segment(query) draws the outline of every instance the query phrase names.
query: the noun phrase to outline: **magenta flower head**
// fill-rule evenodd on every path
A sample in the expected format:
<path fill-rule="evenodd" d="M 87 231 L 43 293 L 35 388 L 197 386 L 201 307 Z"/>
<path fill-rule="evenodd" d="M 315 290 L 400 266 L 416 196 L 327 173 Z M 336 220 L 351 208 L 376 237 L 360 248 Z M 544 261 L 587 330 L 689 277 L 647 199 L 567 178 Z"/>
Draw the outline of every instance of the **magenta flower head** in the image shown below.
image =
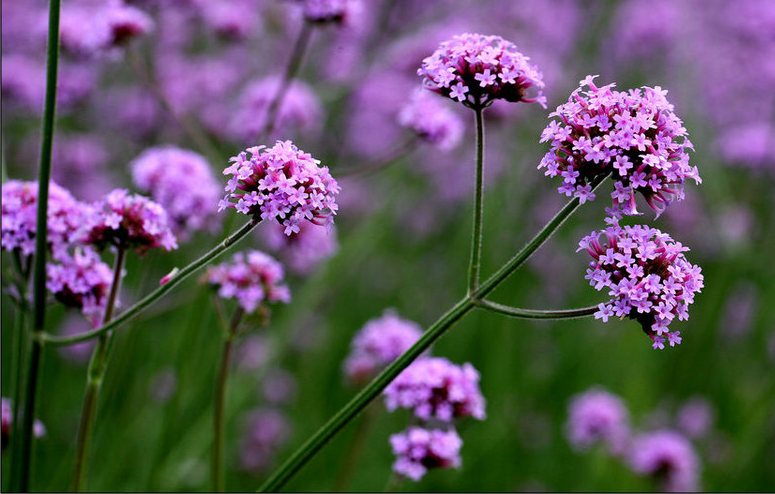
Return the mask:
<path fill-rule="evenodd" d="M 662 430 L 643 434 L 635 438 L 631 446 L 628 459 L 631 469 L 638 474 L 653 476 L 661 482 L 663 491 L 674 492 L 686 492 L 697 491 L 699 487 L 699 460 L 691 444 L 685 437 L 678 433 L 670 430 Z"/>
<path fill-rule="evenodd" d="M 218 290 L 218 295 L 224 299 L 235 298 L 246 313 L 253 313 L 265 302 L 290 302 L 290 292 L 288 287 L 282 283 L 284 275 L 283 266 L 269 255 L 259 251 L 253 250 L 245 252 L 239 252 L 234 255 L 231 263 L 225 263 L 210 267 L 202 279 Z"/>
<path fill-rule="evenodd" d="M 442 104 L 438 98 L 420 90 L 413 95 L 411 101 L 403 107 L 398 116 L 398 121 L 400 125 L 411 130 L 421 139 L 442 150 L 448 150 L 459 144 L 463 131 L 463 123 L 459 116 Z"/>
<path fill-rule="evenodd" d="M 114 189 L 101 201 L 94 203 L 94 210 L 85 220 L 86 232 L 84 242 L 102 249 L 109 245 L 135 250 L 138 255 L 143 255 L 149 248 L 162 247 L 169 251 L 177 248 L 177 242 L 169 227 L 167 212 L 158 204 L 140 195 L 130 194 L 126 189 Z"/>
<path fill-rule="evenodd" d="M 497 99 L 502 99 L 512 102 L 537 102 L 546 108 L 546 99 L 541 90 L 544 86 L 542 75 L 535 66 L 529 63 L 529 58 L 518 51 L 516 45 L 498 36 L 465 33 L 442 43 L 432 55 L 423 60 L 422 65 L 417 74 L 424 77 L 424 87 L 440 94 L 456 100 L 471 108 L 484 108 Z M 526 96 L 526 91 L 535 87 L 538 93 L 532 97 Z"/>
<path fill-rule="evenodd" d="M 575 396 L 570 403 L 568 420 L 566 424 L 566 430 L 569 441 L 574 448 L 581 450 L 585 450 L 598 443 L 604 444 L 610 453 L 618 455 L 624 453 L 630 436 L 629 419 L 628 410 L 620 398 L 602 389 L 595 388 Z"/>
<path fill-rule="evenodd" d="M 308 274 L 312 271 L 323 261 L 334 255 L 338 249 L 337 235 L 335 226 L 329 229 L 310 223 L 299 223 L 299 231 L 290 235 L 285 235 L 283 225 L 274 222 L 264 231 L 267 244 L 271 249 L 280 253 L 281 257 L 292 271 L 301 274 Z"/>
<path fill-rule="evenodd" d="M 319 225 L 331 226 L 338 207 L 334 198 L 341 188 L 329 172 L 328 167 L 320 167 L 318 160 L 313 159 L 311 155 L 300 150 L 289 141 L 278 141 L 273 147 L 258 146 L 250 148 L 231 159 L 232 165 L 223 170 L 224 175 L 232 175 L 225 188 L 227 194 L 219 204 L 219 211 L 231 207 L 241 213 L 267 219 L 275 219 L 285 227 L 284 232 L 287 236 L 299 232 L 299 225 L 304 219 Z M 228 202 L 236 198 L 236 203 Z"/>
<path fill-rule="evenodd" d="M 173 146 L 161 146 L 147 149 L 130 163 L 133 182 L 138 188 L 147 193 L 166 210 L 173 231 L 179 236 L 203 229 L 215 224 L 211 220 L 216 211 L 216 203 L 220 194 L 218 183 L 207 160 L 198 153 Z M 183 187 L 183 184 L 196 184 L 191 187 Z"/>
<path fill-rule="evenodd" d="M 456 365 L 442 357 L 420 358 L 402 372 L 384 391 L 386 407 L 390 412 L 400 407 L 413 410 L 415 416 L 426 421 L 432 418 L 449 422 L 456 418 L 470 416 L 480 420 L 485 418 L 485 402 L 478 385 L 480 376 L 471 364 L 467 363 L 462 366 Z"/>
<path fill-rule="evenodd" d="M 381 317 L 369 320 L 357 334 L 351 343 L 351 352 L 344 364 L 344 369 L 347 376 L 352 382 L 362 382 L 371 378 L 411 347 L 422 335 L 422 329 L 420 325 L 412 321 L 400 318 L 394 310 L 388 308 Z"/>
<path fill-rule="evenodd" d="M 418 427 L 411 427 L 402 433 L 391 435 L 390 440 L 392 451 L 397 457 L 392 469 L 398 474 L 418 482 L 429 469 L 440 468 L 459 468 L 461 461 L 459 452 L 462 445 L 462 440 L 454 429 L 446 431 L 439 429 L 428 430 Z"/>
<path fill-rule="evenodd" d="M 669 331 L 668 326 L 673 319 L 685 320 L 689 317 L 688 306 L 693 303 L 695 295 L 703 286 L 703 276 L 699 267 L 688 262 L 682 252 L 690 250 L 657 229 L 638 225 L 625 227 L 611 226 L 600 232 L 593 232 L 579 242 L 579 250 L 586 250 L 593 257 L 585 277 L 596 290 L 607 288 L 611 298 L 608 302 L 599 304 L 599 310 L 593 316 L 606 322 L 609 317 L 626 317 L 638 321 L 647 335 L 652 339 L 654 348 L 664 349 L 665 337 L 671 346 L 681 343 L 680 331 Z M 599 239 L 604 236 L 602 245 Z"/>
<path fill-rule="evenodd" d="M 689 166 L 688 150 L 694 150 L 682 123 L 665 97 L 666 91 L 658 87 L 645 87 L 624 92 L 612 90 L 613 84 L 597 88 L 593 81 L 596 76 L 587 76 L 566 102 L 549 115 L 560 119 L 551 121 L 542 133 L 541 142 L 551 141 L 551 148 L 538 165 L 539 169 L 546 168 L 545 175 L 562 177 L 564 183 L 558 189 L 560 193 L 579 198 L 581 203 L 594 199 L 591 182 L 612 173 L 614 184 L 612 215 L 616 220 L 620 214 L 632 215 L 639 214 L 635 202 L 635 192 L 641 193 L 658 216 L 674 200 L 682 200 L 684 182 L 688 177 L 701 184 L 697 168 Z M 585 85 L 589 90 L 581 91 Z"/>
<path fill-rule="evenodd" d="M 73 256 L 62 256 L 57 262 L 48 264 L 47 271 L 47 288 L 57 300 L 66 306 L 79 309 L 95 327 L 100 326 L 113 276 L 111 268 L 100 259 L 96 252 L 87 246 L 83 248 L 76 248 Z"/>

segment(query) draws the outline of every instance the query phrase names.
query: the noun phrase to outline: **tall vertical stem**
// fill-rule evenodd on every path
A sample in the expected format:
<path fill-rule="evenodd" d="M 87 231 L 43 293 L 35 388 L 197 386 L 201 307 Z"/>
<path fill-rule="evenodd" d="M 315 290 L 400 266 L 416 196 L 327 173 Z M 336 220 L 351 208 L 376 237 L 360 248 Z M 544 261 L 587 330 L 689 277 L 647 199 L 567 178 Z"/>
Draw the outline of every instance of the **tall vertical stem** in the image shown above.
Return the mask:
<path fill-rule="evenodd" d="M 478 105 L 474 108 L 475 114 L 476 136 L 476 177 L 474 203 L 473 223 L 471 256 L 469 265 L 468 280 L 468 294 L 470 295 L 477 289 L 479 281 L 479 275 L 481 260 L 482 236 L 483 198 L 484 197 L 483 184 L 484 160 L 484 127 L 483 114 L 484 108 Z"/>
<path fill-rule="evenodd" d="M 101 335 L 93 352 L 87 373 L 87 382 L 77 440 L 76 455 L 71 490 L 78 493 L 84 489 L 91 441 L 96 412 L 98 396 L 107 365 L 107 358 L 112 340 L 112 331 Z M 114 267 L 113 279 L 108 297 L 103 321 L 103 325 L 111 320 L 119 288 L 126 250 L 121 244 L 117 249 Z"/>

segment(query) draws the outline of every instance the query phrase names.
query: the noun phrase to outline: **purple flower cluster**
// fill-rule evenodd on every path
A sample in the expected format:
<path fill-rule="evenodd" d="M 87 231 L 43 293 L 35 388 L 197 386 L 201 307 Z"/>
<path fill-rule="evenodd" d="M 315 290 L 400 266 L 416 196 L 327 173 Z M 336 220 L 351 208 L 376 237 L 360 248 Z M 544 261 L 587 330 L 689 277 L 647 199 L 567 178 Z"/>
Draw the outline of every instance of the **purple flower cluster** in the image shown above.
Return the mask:
<path fill-rule="evenodd" d="M 102 261 L 95 251 L 88 247 L 76 249 L 73 256 L 66 255 L 61 257 L 56 263 L 49 263 L 47 270 L 47 288 L 57 300 L 66 306 L 79 309 L 96 328 L 101 322 L 113 276 L 112 269 Z"/>
<path fill-rule="evenodd" d="M 458 101 L 469 107 L 486 107 L 498 98 L 513 102 L 537 102 L 545 107 L 546 99 L 541 91 L 544 85 L 541 74 L 535 66 L 529 63 L 529 58 L 522 54 L 514 44 L 498 36 L 465 33 L 442 43 L 432 55 L 424 59 L 416 74 L 424 77 L 423 83 L 426 88 Z M 538 89 L 537 96 L 529 97 L 525 94 L 527 90 L 534 87 Z"/>
<path fill-rule="evenodd" d="M 430 468 L 447 468 L 451 467 L 458 468 L 462 462 L 459 453 L 462 444 L 462 440 L 454 429 L 447 431 L 436 429 L 428 430 L 418 427 L 411 427 L 402 433 L 391 435 L 390 440 L 393 452 L 398 457 L 393 465 L 393 471 L 418 482 Z"/>
<path fill-rule="evenodd" d="M 363 9 L 364 8 L 362 0 L 302 0 L 303 4 L 304 17 L 308 21 L 314 23 L 333 23 L 353 27 L 362 21 Z"/>
<path fill-rule="evenodd" d="M 263 302 L 290 302 L 290 289 L 282 283 L 284 274 L 282 265 L 270 256 L 260 251 L 252 250 L 245 252 L 239 252 L 234 255 L 231 263 L 225 263 L 210 267 L 204 276 L 203 280 L 218 289 L 218 295 L 223 298 L 235 298 L 246 313 L 253 313 L 260 307 Z"/>
<path fill-rule="evenodd" d="M 701 184 L 697 168 L 689 166 L 688 150 L 693 149 L 691 142 L 686 138 L 686 130 L 665 97 L 666 91 L 659 87 L 636 89 L 626 92 L 612 91 L 613 83 L 599 88 L 593 83 L 595 76 L 587 76 L 566 102 L 549 115 L 560 119 L 551 121 L 542 133 L 541 142 L 551 141 L 551 148 L 538 165 L 539 169 L 546 168 L 545 176 L 563 178 L 563 184 L 558 189 L 560 193 L 579 198 L 581 203 L 595 199 L 591 183 L 600 177 L 611 173 L 614 179 L 613 206 L 612 214 L 616 218 L 621 213 L 629 215 L 639 214 L 635 203 L 635 192 L 640 192 L 658 216 L 672 201 L 682 199 L 684 182 L 688 177 Z"/>
<path fill-rule="evenodd" d="M 351 351 L 344 365 L 346 375 L 352 382 L 361 382 L 371 378 L 412 346 L 422 336 L 422 329 L 419 324 L 399 317 L 394 310 L 386 310 L 382 317 L 369 320 L 357 334 L 351 343 Z"/>
<path fill-rule="evenodd" d="M 277 141 L 274 147 L 257 146 L 250 148 L 230 160 L 234 163 L 223 171 L 224 175 L 232 175 L 225 189 L 228 193 L 219 204 L 219 211 L 231 207 L 244 214 L 258 216 L 262 219 L 275 219 L 285 227 L 284 234 L 289 235 L 300 230 L 299 224 L 305 219 L 319 225 L 331 226 L 338 207 L 334 199 L 340 189 L 335 179 L 331 176 L 327 166 L 320 167 L 318 160 L 313 159 L 311 155 L 300 150 L 289 141 Z M 229 202 L 229 199 L 237 199 L 236 203 Z M 247 153 L 252 154 L 249 159 Z"/>
<path fill-rule="evenodd" d="M 485 417 L 485 402 L 478 385 L 480 376 L 471 364 L 467 363 L 462 366 L 458 366 L 441 357 L 420 358 L 402 372 L 384 391 L 386 407 L 390 412 L 400 407 L 413 410 L 414 415 L 425 421 L 433 419 L 449 422 L 456 418 L 471 416 L 482 421 Z"/>
<path fill-rule="evenodd" d="M 161 146 L 147 149 L 130 163 L 134 184 L 143 191 L 150 193 L 151 197 L 166 210 L 174 232 L 179 235 L 199 230 L 208 227 L 212 228 L 215 224 L 211 220 L 216 211 L 215 205 L 219 197 L 219 186 L 207 160 L 198 153 L 173 146 Z M 196 184 L 183 190 L 182 184 Z"/>
<path fill-rule="evenodd" d="M 671 347 L 681 342 L 680 332 L 669 330 L 668 326 L 673 319 L 685 320 L 689 317 L 688 306 L 693 303 L 695 294 L 703 288 L 703 276 L 699 267 L 688 262 L 683 253 L 689 249 L 657 229 L 638 225 L 625 227 L 611 226 L 600 232 L 593 232 L 579 241 L 579 250 L 586 250 L 593 257 L 585 277 L 596 290 L 607 288 L 612 299 L 605 303 L 601 303 L 594 317 L 606 323 L 609 317 L 627 317 L 640 322 L 644 331 L 653 341 L 653 348 L 664 349 L 665 336 Z M 601 246 L 600 237 L 604 235 L 606 239 Z"/>
<path fill-rule="evenodd" d="M 413 95 L 411 101 L 401 109 L 398 115 L 398 121 L 400 125 L 411 130 L 421 139 L 442 150 L 448 150 L 458 145 L 461 141 L 463 130 L 463 123 L 459 116 L 442 104 L 438 98 L 420 90 Z"/>
<path fill-rule="evenodd" d="M 109 245 L 119 246 L 128 249 L 134 249 L 138 255 L 144 254 L 149 248 L 162 247 L 169 251 L 177 248 L 177 242 L 168 225 L 168 218 L 164 209 L 158 204 L 142 196 L 134 194 L 130 195 L 126 189 L 114 189 L 102 200 L 94 203 L 94 209 L 85 219 L 85 242 L 102 249 Z"/>
<path fill-rule="evenodd" d="M 620 398 L 602 389 L 592 389 L 573 397 L 569 407 L 569 415 L 566 427 L 568 439 L 573 446 L 581 450 L 585 450 L 597 443 L 601 443 L 605 445 L 610 453 L 618 455 L 624 452 L 630 436 L 629 415 L 627 408 Z"/>
<path fill-rule="evenodd" d="M 292 271 L 301 274 L 308 274 L 324 260 L 334 255 L 338 248 L 336 230 L 335 226 L 329 229 L 309 223 L 299 223 L 299 231 L 288 235 L 284 235 L 284 226 L 273 222 L 264 230 L 266 242 L 270 248 L 280 254 Z"/>
<path fill-rule="evenodd" d="M 659 478 L 662 483 L 663 490 L 671 492 L 689 492 L 698 490 L 699 460 L 691 444 L 685 437 L 678 433 L 670 430 L 660 430 L 655 432 L 645 433 L 635 438 L 631 447 L 628 460 L 633 471 L 642 475 L 650 475 Z"/>

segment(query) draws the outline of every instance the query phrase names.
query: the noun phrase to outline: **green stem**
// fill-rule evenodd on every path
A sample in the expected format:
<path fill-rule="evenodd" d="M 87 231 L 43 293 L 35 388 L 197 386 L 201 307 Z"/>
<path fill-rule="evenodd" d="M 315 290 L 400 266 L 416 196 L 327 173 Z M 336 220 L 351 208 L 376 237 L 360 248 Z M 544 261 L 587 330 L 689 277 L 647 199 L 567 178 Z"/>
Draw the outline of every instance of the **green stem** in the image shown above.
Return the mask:
<path fill-rule="evenodd" d="M 73 336 L 65 337 L 55 335 L 48 333 L 42 333 L 39 338 L 43 341 L 54 346 L 65 346 L 92 339 L 116 328 L 137 316 L 144 310 L 189 276 L 207 264 L 248 234 L 261 220 L 257 218 L 253 218 L 238 230 L 208 252 L 179 271 L 177 275 L 109 322 L 94 330 Z"/>
<path fill-rule="evenodd" d="M 484 108 L 479 105 L 474 108 L 476 129 L 476 177 L 473 218 L 472 241 L 471 254 L 468 273 L 468 292 L 469 296 L 475 291 L 478 285 L 481 260 L 482 238 L 483 199 L 484 195 L 483 184 L 484 160 L 484 127 L 483 114 Z"/>
<path fill-rule="evenodd" d="M 299 448 L 293 454 L 260 488 L 262 492 L 277 491 L 333 437 L 383 391 L 385 387 L 451 327 L 473 308 L 502 282 L 517 270 L 562 224 L 579 206 L 579 198 L 573 198 L 558 213 L 535 237 L 488 279 L 471 295 L 460 300 L 423 333 L 419 340 L 378 375 Z M 593 184 L 593 189 L 598 188 L 602 178 Z"/>
<path fill-rule="evenodd" d="M 598 310 L 597 306 L 583 308 L 562 310 L 547 310 L 527 309 L 512 307 L 486 300 L 479 300 L 476 305 L 488 311 L 516 318 L 529 319 L 570 319 L 586 317 L 592 315 Z"/>
<path fill-rule="evenodd" d="M 45 322 L 47 229 L 47 215 L 52 148 L 55 119 L 57 79 L 58 73 L 60 0 L 49 0 L 49 10 L 46 65 L 46 88 L 41 135 L 41 141 L 38 182 L 36 233 L 36 243 L 33 278 L 33 297 L 34 303 L 33 336 L 43 331 Z M 19 472 L 11 472 L 11 490 L 29 491 L 33 435 L 33 428 L 38 375 L 43 342 L 33 337 L 32 348 L 30 355 L 23 412 L 21 455 Z"/>
<path fill-rule="evenodd" d="M 107 365 L 107 358 L 112 340 L 112 331 L 101 335 L 93 352 L 87 373 L 87 383 L 77 440 L 76 454 L 73 478 L 71 488 L 72 492 L 82 492 L 85 486 L 86 475 L 88 467 L 89 453 L 96 413 L 99 391 L 104 378 Z M 111 320 L 120 284 L 126 249 L 122 246 L 118 246 L 114 267 L 113 279 L 108 297 L 103 321 L 103 325 Z"/>

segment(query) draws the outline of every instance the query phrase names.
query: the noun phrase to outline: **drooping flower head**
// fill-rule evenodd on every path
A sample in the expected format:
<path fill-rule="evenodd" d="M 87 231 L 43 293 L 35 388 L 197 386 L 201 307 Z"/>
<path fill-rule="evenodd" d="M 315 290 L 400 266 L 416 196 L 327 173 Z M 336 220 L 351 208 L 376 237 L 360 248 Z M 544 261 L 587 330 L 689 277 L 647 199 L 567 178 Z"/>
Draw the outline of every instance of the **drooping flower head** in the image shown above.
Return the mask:
<path fill-rule="evenodd" d="M 76 248 L 73 255 L 64 255 L 56 262 L 49 263 L 47 267 L 47 288 L 57 300 L 66 306 L 79 309 L 96 328 L 101 322 L 113 276 L 111 268 L 101 260 L 97 253 L 88 246 L 82 248 Z"/>
<path fill-rule="evenodd" d="M 290 235 L 285 235 L 283 226 L 277 223 L 272 223 L 264 230 L 266 242 L 271 249 L 277 252 L 292 271 L 301 274 L 308 274 L 318 266 L 321 262 L 335 254 L 338 248 L 337 236 L 335 226 L 329 229 L 310 223 L 299 223 L 299 231 Z"/>
<path fill-rule="evenodd" d="M 223 170 L 224 175 L 232 175 L 225 188 L 227 195 L 219 202 L 219 211 L 231 207 L 244 214 L 258 216 L 262 219 L 275 219 L 285 227 L 284 232 L 287 236 L 299 230 L 299 225 L 304 219 L 319 225 L 331 226 L 338 207 L 334 197 L 341 190 L 335 179 L 331 176 L 327 167 L 321 167 L 318 160 L 313 159 L 311 155 L 300 150 L 289 141 L 278 141 L 273 147 L 258 146 L 250 148 L 231 159 L 232 165 Z M 229 202 L 230 199 L 237 199 L 236 203 Z"/>
<path fill-rule="evenodd" d="M 439 429 L 428 430 L 418 427 L 411 427 L 402 433 L 391 435 L 390 441 L 393 452 L 398 457 L 393 465 L 393 469 L 396 473 L 418 482 L 430 468 L 457 468 L 462 464 L 459 452 L 462 445 L 462 440 L 454 429 L 446 431 Z"/>
<path fill-rule="evenodd" d="M 403 371 L 384 391 L 386 407 L 390 412 L 400 407 L 410 409 L 419 419 L 426 420 L 433 418 L 444 421 L 451 421 L 456 418 L 470 416 L 480 420 L 485 418 L 485 400 L 479 388 L 479 374 L 469 362 L 460 367 L 441 357 L 420 358 Z"/>
<path fill-rule="evenodd" d="M 459 144 L 463 131 L 463 123 L 459 116 L 442 104 L 438 98 L 423 91 L 416 91 L 409 103 L 402 108 L 398 115 L 398 121 L 400 125 L 411 130 L 421 139 L 442 150 L 448 150 Z"/>
<path fill-rule="evenodd" d="M 219 197 L 219 185 L 206 159 L 198 153 L 173 146 L 161 146 L 147 149 L 130 163 L 133 181 L 137 187 L 146 192 L 166 210 L 174 232 L 179 235 L 199 230 L 215 224 L 211 219 L 216 211 L 216 203 Z"/>
<path fill-rule="evenodd" d="M 635 438 L 631 446 L 629 456 L 629 464 L 633 471 L 642 475 L 652 475 L 661 481 L 663 490 L 670 492 L 689 492 L 699 490 L 699 460 L 690 442 L 683 436 L 675 431 L 667 430 L 660 430 L 655 432 L 645 433 Z"/>
<path fill-rule="evenodd" d="M 617 218 L 619 214 L 639 215 L 635 202 L 635 192 L 641 193 L 658 216 L 672 201 L 682 199 L 685 179 L 692 178 L 697 183 L 701 183 L 697 168 L 689 165 L 688 151 L 693 148 L 685 129 L 665 96 L 667 92 L 659 87 L 645 87 L 624 92 L 611 90 L 615 84 L 598 87 L 593 81 L 596 76 L 588 76 L 571 95 L 567 103 L 561 105 L 550 116 L 560 120 L 552 120 L 542 133 L 541 142 L 551 141 L 551 148 L 538 165 L 539 169 L 546 168 L 545 175 L 563 177 L 563 184 L 558 189 L 560 193 L 579 198 L 581 203 L 595 198 L 591 184 L 596 179 L 611 173 L 614 183 L 612 215 Z"/>
<path fill-rule="evenodd" d="M 566 429 L 569 441 L 576 449 L 585 450 L 598 443 L 603 443 L 612 454 L 620 454 L 624 453 L 630 435 L 628 410 L 620 398 L 602 389 L 591 389 L 574 397 L 569 406 L 569 414 Z"/>
<path fill-rule="evenodd" d="M 352 382 L 362 382 L 372 377 L 386 366 L 391 363 L 413 345 L 422 336 L 422 329 L 420 325 L 412 321 L 400 318 L 394 310 L 387 309 L 381 317 L 369 320 L 357 334 L 351 343 L 351 351 L 344 365 L 345 373 Z"/>
<path fill-rule="evenodd" d="M 260 307 L 263 302 L 290 302 L 290 290 L 286 285 L 282 284 L 284 273 L 282 265 L 270 256 L 260 251 L 252 250 L 245 252 L 238 252 L 233 257 L 231 263 L 225 263 L 210 267 L 202 279 L 218 290 L 218 295 L 223 298 L 235 298 L 246 313 L 253 313 Z"/>
<path fill-rule="evenodd" d="M 688 262 L 683 253 L 690 250 L 657 229 L 638 225 L 622 227 L 611 226 L 598 233 L 594 231 L 579 242 L 579 250 L 586 250 L 593 257 L 585 277 L 596 290 L 607 288 L 611 299 L 599 305 L 599 311 L 593 315 L 607 323 L 609 317 L 627 317 L 640 323 L 644 331 L 653 341 L 653 348 L 664 348 L 665 338 L 671 346 L 681 343 L 680 331 L 669 331 L 668 326 L 673 319 L 685 320 L 689 317 L 688 306 L 693 303 L 695 295 L 703 286 L 703 276 L 699 267 Z"/>
<path fill-rule="evenodd" d="M 535 66 L 529 63 L 529 58 L 521 53 L 514 44 L 498 36 L 465 33 L 442 43 L 432 55 L 424 60 L 417 74 L 424 77 L 423 83 L 426 88 L 456 100 L 470 107 L 486 107 L 498 98 L 513 102 L 537 102 L 545 107 L 546 99 L 541 90 L 544 86 L 542 75 Z M 534 87 L 537 89 L 537 95 L 530 97 L 526 96 L 526 91 Z"/>
<path fill-rule="evenodd" d="M 85 242 L 102 249 L 109 245 L 119 246 L 128 249 L 134 249 L 138 255 L 144 254 L 149 248 L 162 247 L 169 251 L 177 248 L 177 242 L 169 227 L 167 212 L 158 204 L 140 195 L 130 194 L 126 189 L 114 189 L 103 200 L 94 203 L 94 211 L 88 215 L 85 221 L 86 231 Z"/>

